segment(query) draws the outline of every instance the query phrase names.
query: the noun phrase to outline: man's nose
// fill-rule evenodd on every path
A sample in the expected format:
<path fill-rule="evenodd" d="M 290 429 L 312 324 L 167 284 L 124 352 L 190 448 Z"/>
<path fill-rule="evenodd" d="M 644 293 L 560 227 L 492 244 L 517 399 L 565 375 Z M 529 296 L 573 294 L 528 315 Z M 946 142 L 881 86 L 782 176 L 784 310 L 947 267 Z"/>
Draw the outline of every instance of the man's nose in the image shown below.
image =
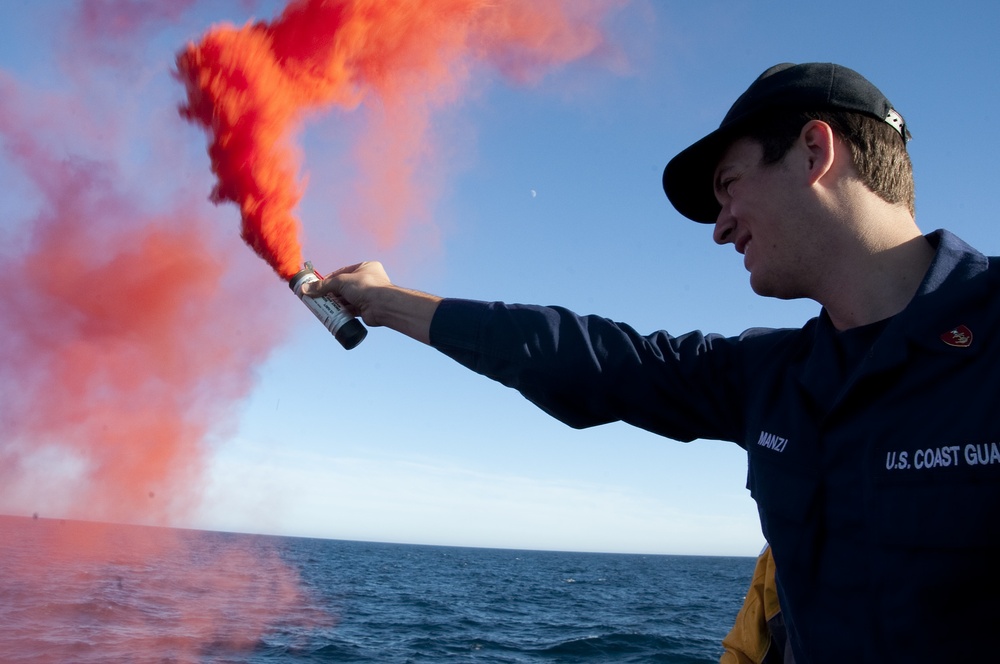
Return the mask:
<path fill-rule="evenodd" d="M 722 245 L 734 241 L 733 237 L 736 226 L 736 221 L 729 211 L 728 206 L 724 205 L 720 211 L 716 221 L 713 233 L 713 238 L 716 243 Z"/>

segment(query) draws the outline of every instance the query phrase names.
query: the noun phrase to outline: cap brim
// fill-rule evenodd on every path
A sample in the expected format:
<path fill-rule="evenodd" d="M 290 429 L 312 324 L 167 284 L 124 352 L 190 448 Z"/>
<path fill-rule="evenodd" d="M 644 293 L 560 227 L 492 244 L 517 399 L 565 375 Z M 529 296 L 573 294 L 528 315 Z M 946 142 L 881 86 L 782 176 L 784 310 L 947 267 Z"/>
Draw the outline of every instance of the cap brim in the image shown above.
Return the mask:
<path fill-rule="evenodd" d="M 719 160 L 732 139 L 733 127 L 726 127 L 714 131 L 676 155 L 667 165 L 664 170 L 662 180 L 664 190 L 671 203 L 683 216 L 700 223 L 715 223 L 721 210 L 714 191 L 714 174 Z"/>

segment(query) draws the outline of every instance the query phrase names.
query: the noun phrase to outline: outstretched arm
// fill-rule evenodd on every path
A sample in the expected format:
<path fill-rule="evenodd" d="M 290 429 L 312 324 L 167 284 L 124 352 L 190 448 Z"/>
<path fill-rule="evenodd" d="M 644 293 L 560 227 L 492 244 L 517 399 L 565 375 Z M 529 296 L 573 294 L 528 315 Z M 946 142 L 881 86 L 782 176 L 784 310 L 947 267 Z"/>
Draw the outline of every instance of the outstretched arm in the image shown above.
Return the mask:
<path fill-rule="evenodd" d="M 369 327 L 385 326 L 411 337 L 425 344 L 429 344 L 430 323 L 442 298 L 425 293 L 399 287 L 391 282 L 381 263 L 375 261 L 361 263 L 335 271 L 321 281 L 307 284 L 303 288 L 303 294 L 315 297 L 330 293 L 339 299 L 351 314 L 360 317 Z"/>

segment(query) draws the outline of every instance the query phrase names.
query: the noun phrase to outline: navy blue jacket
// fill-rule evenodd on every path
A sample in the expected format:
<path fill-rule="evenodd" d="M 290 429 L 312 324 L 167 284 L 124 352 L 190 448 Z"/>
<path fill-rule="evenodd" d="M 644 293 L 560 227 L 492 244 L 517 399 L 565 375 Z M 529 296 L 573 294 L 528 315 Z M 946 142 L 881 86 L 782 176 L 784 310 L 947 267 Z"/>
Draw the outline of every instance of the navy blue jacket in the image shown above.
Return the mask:
<path fill-rule="evenodd" d="M 982 255 L 945 230 L 926 236 L 937 249 L 932 265 L 908 308 L 871 331 L 857 365 L 841 365 L 837 333 L 824 312 L 800 329 L 751 329 L 734 338 L 694 332 L 676 337 L 662 331 L 643 336 L 626 325 L 595 316 L 579 316 L 561 308 L 445 300 L 432 321 L 431 344 L 469 368 L 516 389 L 549 414 L 576 428 L 621 420 L 675 440 L 716 439 L 736 442 L 749 453 L 748 489 L 757 503 L 764 535 L 774 551 L 780 600 L 797 662 L 929 662 L 996 660 L 1000 607 L 1000 261 Z"/>

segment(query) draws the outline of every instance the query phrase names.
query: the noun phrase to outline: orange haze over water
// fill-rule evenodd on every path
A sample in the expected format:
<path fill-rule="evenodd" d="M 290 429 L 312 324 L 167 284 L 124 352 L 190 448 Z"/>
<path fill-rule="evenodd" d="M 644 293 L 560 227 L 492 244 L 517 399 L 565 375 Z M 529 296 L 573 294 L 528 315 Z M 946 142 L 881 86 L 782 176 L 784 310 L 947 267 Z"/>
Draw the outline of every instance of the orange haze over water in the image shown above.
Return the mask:
<path fill-rule="evenodd" d="M 0 512 L 92 521 L 170 525 L 189 524 L 201 501 L 212 444 L 234 426 L 237 407 L 252 390 L 256 371 L 287 330 L 262 297 L 250 305 L 225 284 L 239 268 L 242 293 L 259 286 L 225 242 L 225 229 L 202 207 L 204 189 L 183 179 L 190 170 L 166 133 L 179 130 L 174 108 L 151 112 L 143 104 L 150 66 L 142 58 L 156 31 L 179 20 L 194 4 L 190 0 L 82 0 L 64 19 L 63 33 L 49 35 L 58 64 L 59 90 L 0 70 L 0 165 L 9 176 L 6 197 L 21 214 L 0 246 L 0 326 Z M 408 219 L 428 204 L 413 176 L 430 151 L 428 135 L 431 110 L 459 99 L 477 64 L 488 64 L 515 82 L 535 82 L 547 69 L 599 51 L 605 42 L 597 26 L 612 3 L 586 1 L 484 0 L 315 0 L 291 2 L 274 22 L 217 27 L 177 56 L 177 75 L 187 89 L 183 116 L 206 127 L 216 184 L 213 199 L 239 205 L 243 239 L 284 279 L 298 270 L 302 260 L 296 207 L 303 193 L 295 134 L 308 114 L 332 108 L 377 110 L 378 118 L 354 148 L 367 212 L 351 222 L 383 243 L 395 242 Z M 203 603 L 179 602 L 176 628 L 215 643 L 221 639 L 251 645 L 273 617 L 302 602 L 296 576 L 275 557 L 220 550 L 207 563 L 190 538 L 165 533 L 123 543 L 121 532 L 97 526 L 52 528 L 49 518 L 44 546 L 17 561 L 0 560 L 0 582 L 43 593 L 54 569 L 70 572 L 74 561 L 135 560 L 201 560 L 168 573 Z M 155 650 L 160 626 L 133 616 L 126 625 Z M 31 651 L 33 639 L 46 639 L 48 613 L 41 613 L 38 632 L 13 635 Z M 90 597 L 107 578 L 80 579 L 80 597 Z M 69 661 L 73 646 L 44 661 Z M 152 155 L 145 163 L 133 163 L 137 151 Z M 242 604 L 253 605 L 253 615 L 239 615 Z M 233 569 L 244 571 L 243 581 L 231 581 Z M 191 662 L 202 646 L 192 643 Z"/>
<path fill-rule="evenodd" d="M 0 165 L 4 173 L 4 237 L 0 245 L 0 330 L 0 513 L 87 520 L 91 523 L 27 520 L 27 531 L 1 528 L 0 594 L 8 600 L 1 660 L 63 663 L 82 660 L 81 642 L 100 647 L 131 634 L 126 647 L 104 651 L 102 661 L 135 661 L 173 652 L 173 661 L 195 661 L 207 643 L 221 639 L 238 649 L 254 643 L 270 621 L 260 606 L 279 616 L 301 594 L 296 573 L 265 554 L 272 583 L 262 587 L 231 575 L 232 568 L 252 570 L 261 565 L 238 551 L 219 549 L 208 556 L 166 528 L 144 542 L 93 522 L 185 524 L 201 502 L 212 441 L 234 425 L 237 405 L 251 392 L 257 368 L 285 333 L 264 306 L 249 307 L 223 286 L 241 255 L 228 249 L 198 199 L 168 174 L 183 172 L 176 154 L 154 135 L 138 138 L 130 131 L 147 80 L 138 62 L 139 44 L 169 13 L 151 12 L 152 23 L 135 14 L 136 4 L 88 2 L 78 8 L 87 16 L 63 15 L 63 30 L 31 37 L 52 37 L 58 74 L 35 78 L 0 70 Z M 202 588 L 158 615 L 169 616 L 170 625 L 150 619 L 136 602 L 153 577 L 166 588 Z M 121 567 L 128 567 L 120 612 L 89 615 L 79 607 L 94 606 Z M 140 122 L 148 127 L 179 126 L 172 108 L 159 113 L 146 107 Z M 149 162 L 124 160 L 122 146 L 136 145 L 150 154 Z M 127 19 L 116 23 L 115 8 L 129 9 Z M 192 636 L 164 648 L 177 632 Z M 17 557 L 8 549 L 30 543 Z M 161 569 L 165 561 L 193 561 Z"/>

